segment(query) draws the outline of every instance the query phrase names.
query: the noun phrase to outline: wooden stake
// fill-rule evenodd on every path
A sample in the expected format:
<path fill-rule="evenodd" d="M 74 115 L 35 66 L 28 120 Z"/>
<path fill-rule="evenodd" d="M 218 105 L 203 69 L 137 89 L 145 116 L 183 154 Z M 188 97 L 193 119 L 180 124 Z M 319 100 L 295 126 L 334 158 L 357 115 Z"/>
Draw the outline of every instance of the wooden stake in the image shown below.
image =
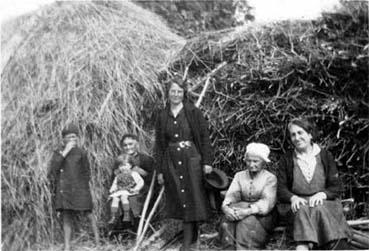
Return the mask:
<path fill-rule="evenodd" d="M 154 170 L 152 179 L 150 185 L 148 193 L 146 197 L 142 213 L 141 212 L 141 216 L 137 232 L 136 241 L 138 240 L 141 235 L 142 230 L 144 222 L 144 221 L 148 207 L 153 191 L 154 185 L 156 178 L 156 170 Z"/>
<path fill-rule="evenodd" d="M 162 186 L 162 187 L 159 194 L 151 211 L 145 223 L 145 225 L 140 236 L 139 237 L 133 250 L 136 251 L 137 251 L 141 243 L 142 242 L 146 232 L 149 225 L 149 223 L 155 212 L 163 195 L 164 191 L 164 186 Z"/>

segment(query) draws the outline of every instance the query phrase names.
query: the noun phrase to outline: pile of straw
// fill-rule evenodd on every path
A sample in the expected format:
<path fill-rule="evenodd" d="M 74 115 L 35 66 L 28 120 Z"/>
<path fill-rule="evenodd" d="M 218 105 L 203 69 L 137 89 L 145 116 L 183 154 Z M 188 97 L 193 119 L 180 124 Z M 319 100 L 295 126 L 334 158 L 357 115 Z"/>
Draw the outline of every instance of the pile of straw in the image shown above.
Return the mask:
<path fill-rule="evenodd" d="M 93 199 L 98 218 L 103 219 L 112 158 L 117 155 L 121 136 L 125 133 L 131 132 L 139 134 L 142 142 L 147 142 L 151 135 L 146 131 L 142 116 L 143 111 L 152 105 L 162 91 L 162 87 L 157 80 L 157 73 L 166 68 L 172 54 L 185 44 L 182 38 L 172 33 L 158 16 L 127 1 L 82 2 L 57 2 L 29 15 L 21 17 L 2 26 L 3 31 L 2 54 L 7 56 L 2 59 L 2 199 L 2 242 L 7 250 L 23 250 L 33 244 L 48 240 L 54 242 L 55 229 L 60 228 L 53 217 L 49 191 L 46 178 L 47 164 L 53 149 L 60 144 L 60 133 L 63 126 L 70 121 L 78 124 L 81 132 L 81 144 L 88 150 L 91 162 Z"/>
<path fill-rule="evenodd" d="M 368 18 L 368 3 L 354 1 L 351 5 L 344 6 L 338 13 L 325 13 L 320 20 L 312 21 L 286 22 L 260 25 L 252 25 L 236 30 L 207 33 L 189 41 L 172 65 L 173 71 L 187 71 L 195 97 L 199 94 L 208 73 L 221 64 L 227 63 L 210 79 L 212 86 L 206 95 L 202 106 L 211 124 L 212 139 L 216 150 L 216 166 L 226 171 L 231 177 L 237 171 L 244 168 L 243 157 L 247 143 L 254 141 L 261 141 L 271 146 L 273 154 L 272 159 L 276 162 L 281 154 L 291 147 L 285 127 L 291 118 L 305 115 L 315 121 L 320 131 L 319 143 L 334 153 L 345 188 L 344 197 L 355 197 L 357 205 L 357 216 L 369 215 L 367 192 L 369 180 L 369 126 L 368 59 L 369 41 Z"/>

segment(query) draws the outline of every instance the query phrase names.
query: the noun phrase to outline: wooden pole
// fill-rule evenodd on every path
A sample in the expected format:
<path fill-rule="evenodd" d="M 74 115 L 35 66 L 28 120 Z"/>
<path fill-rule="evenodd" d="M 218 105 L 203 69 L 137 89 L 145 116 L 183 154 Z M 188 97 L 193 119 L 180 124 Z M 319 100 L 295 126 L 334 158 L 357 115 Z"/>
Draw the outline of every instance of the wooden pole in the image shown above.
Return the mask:
<path fill-rule="evenodd" d="M 348 225 L 350 226 L 354 226 L 368 224 L 369 226 L 369 219 L 365 220 L 351 220 L 347 221 Z"/>
<path fill-rule="evenodd" d="M 148 207 L 153 191 L 154 184 L 156 179 L 156 170 L 154 170 L 152 178 L 147 196 L 146 197 L 143 209 L 142 211 L 140 220 L 137 232 L 136 241 L 138 240 L 141 235 L 142 230 L 144 222 L 144 221 Z"/>
<path fill-rule="evenodd" d="M 145 223 L 145 225 L 140 236 L 139 237 L 133 250 L 136 251 L 137 251 L 141 243 L 142 242 L 146 232 L 149 225 L 149 223 L 155 212 L 163 195 L 164 191 L 164 186 L 162 186 L 162 187 L 159 194 L 151 211 Z"/>

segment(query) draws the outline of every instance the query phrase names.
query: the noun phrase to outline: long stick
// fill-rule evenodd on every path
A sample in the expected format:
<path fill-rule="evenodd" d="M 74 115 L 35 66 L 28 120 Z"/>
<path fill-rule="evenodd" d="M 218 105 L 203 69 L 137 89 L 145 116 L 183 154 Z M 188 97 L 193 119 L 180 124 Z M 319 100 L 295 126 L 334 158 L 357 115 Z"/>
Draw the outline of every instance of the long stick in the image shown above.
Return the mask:
<path fill-rule="evenodd" d="M 137 251 L 141 243 L 142 242 L 148 227 L 149 223 L 155 212 L 163 195 L 164 191 L 164 186 L 162 186 L 162 187 L 159 194 L 151 211 L 145 223 L 145 225 L 139 238 L 137 241 L 135 246 L 133 250 L 136 251 Z"/>
<path fill-rule="evenodd" d="M 156 170 L 154 170 L 152 179 L 151 181 L 149 190 L 147 195 L 145 201 L 141 216 L 137 232 L 136 240 L 138 240 L 141 234 L 144 222 L 144 221 L 148 207 L 153 191 L 154 184 L 156 179 L 155 180 L 156 174 Z"/>
<path fill-rule="evenodd" d="M 203 78 L 199 81 L 195 85 L 191 87 L 188 91 L 191 92 L 197 88 L 203 81 L 211 77 L 219 70 L 226 65 L 227 65 L 227 62 L 223 62 L 217 66 L 209 73 Z"/>
<path fill-rule="evenodd" d="M 210 78 L 209 76 L 206 80 L 204 87 L 195 105 L 196 107 L 200 107 L 199 106 L 201 103 L 208 87 L 210 83 Z"/>
<path fill-rule="evenodd" d="M 369 219 L 367 220 L 351 220 L 347 221 L 348 225 L 353 226 L 365 224 L 369 224 Z"/>

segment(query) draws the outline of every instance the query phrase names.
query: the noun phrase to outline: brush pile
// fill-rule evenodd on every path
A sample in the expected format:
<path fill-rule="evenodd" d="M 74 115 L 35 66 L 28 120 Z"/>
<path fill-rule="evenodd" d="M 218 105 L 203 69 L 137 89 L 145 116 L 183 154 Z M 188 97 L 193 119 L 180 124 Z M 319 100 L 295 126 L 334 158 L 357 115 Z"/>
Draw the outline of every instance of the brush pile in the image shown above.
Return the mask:
<path fill-rule="evenodd" d="M 55 229 L 60 229 L 53 216 L 46 176 L 48 162 L 52 152 L 60 143 L 61 130 L 67 122 L 78 123 L 81 133 L 81 143 L 90 155 L 92 174 L 91 184 L 95 209 L 99 219 L 103 219 L 106 203 L 106 195 L 110 180 L 110 170 L 113 157 L 117 155 L 121 136 L 125 133 L 132 132 L 139 134 L 142 142 L 148 142 L 151 138 L 144 128 L 141 112 L 144 106 L 150 106 L 163 90 L 157 79 L 157 73 L 166 68 L 172 53 L 179 50 L 184 44 L 184 40 L 170 31 L 158 16 L 127 1 L 67 2 L 55 3 L 29 15 L 21 17 L 2 26 L 3 33 L 2 49 L 7 57 L 2 59 L 2 117 L 1 121 L 2 131 L 2 242 L 5 250 L 23 250 L 35 243 L 39 243 L 47 240 L 54 241 Z"/>
<path fill-rule="evenodd" d="M 320 20 L 312 21 L 298 21 L 259 25 L 251 24 L 238 30 L 206 33 L 189 41 L 173 63 L 172 70 L 182 72 L 188 71 L 188 78 L 192 85 L 191 89 L 194 96 L 198 96 L 208 74 L 218 66 L 225 63 L 210 79 L 212 86 L 208 91 L 202 104 L 211 124 L 212 139 L 216 153 L 216 166 L 224 170 L 231 176 L 243 167 L 243 157 L 247 143 L 254 141 L 264 142 L 272 148 L 274 162 L 290 147 L 286 126 L 290 119 L 299 116 L 306 116 L 312 119 L 320 130 L 319 143 L 333 152 L 345 187 L 344 197 L 355 197 L 357 211 L 355 217 L 368 215 L 369 151 L 368 55 L 369 49 L 368 4 L 363 2 L 347 3 L 338 13 L 325 13 Z"/>

